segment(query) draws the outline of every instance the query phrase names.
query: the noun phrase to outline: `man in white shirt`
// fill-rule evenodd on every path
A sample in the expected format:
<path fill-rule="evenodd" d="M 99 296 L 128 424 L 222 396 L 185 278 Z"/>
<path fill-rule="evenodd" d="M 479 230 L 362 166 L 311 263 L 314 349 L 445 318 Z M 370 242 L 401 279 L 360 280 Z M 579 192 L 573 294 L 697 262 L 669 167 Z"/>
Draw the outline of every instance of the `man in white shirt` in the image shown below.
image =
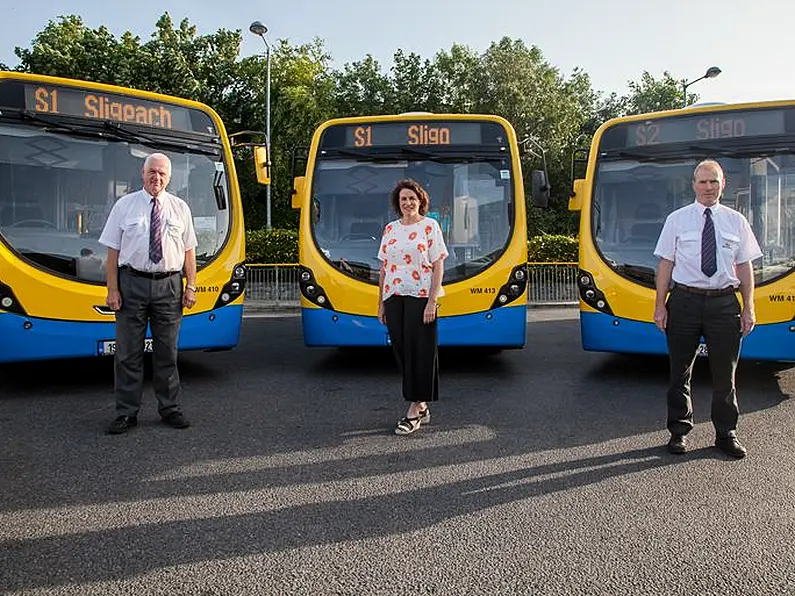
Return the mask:
<path fill-rule="evenodd" d="M 178 402 L 181 390 L 177 365 L 177 345 L 183 307 L 190 308 L 195 304 L 196 263 L 195 250 L 197 242 L 190 209 L 185 201 L 165 191 L 171 176 L 171 161 L 165 154 L 153 153 L 146 158 L 143 168 L 143 189 L 121 197 L 113 206 L 99 241 L 108 248 L 107 267 L 107 304 L 116 314 L 115 391 L 117 416 L 108 429 L 109 434 L 123 434 L 136 425 L 143 392 L 143 352 L 147 325 L 151 326 L 153 349 L 153 385 L 158 404 L 158 411 L 164 423 L 175 428 L 186 428 L 191 426 L 180 410 Z M 182 272 L 187 279 L 183 292 Z"/>
<path fill-rule="evenodd" d="M 669 441 L 667 447 L 671 453 L 681 454 L 686 451 L 686 435 L 694 427 L 690 384 L 693 367 L 701 336 L 705 338 L 713 381 L 713 393 L 711 417 L 716 433 L 715 445 L 731 457 L 742 458 L 747 454 L 736 433 L 739 411 L 734 381 L 742 337 L 752 331 L 755 324 L 753 260 L 763 255 L 748 222 L 742 214 L 718 203 L 726 184 L 721 164 L 713 160 L 704 160 L 694 170 L 693 186 L 696 201 L 671 213 L 667 218 L 654 252 L 660 259 L 656 282 L 655 325 L 666 333 L 670 362 L 670 381 L 667 396 Z M 742 297 L 742 309 L 736 294 L 739 290 Z"/>

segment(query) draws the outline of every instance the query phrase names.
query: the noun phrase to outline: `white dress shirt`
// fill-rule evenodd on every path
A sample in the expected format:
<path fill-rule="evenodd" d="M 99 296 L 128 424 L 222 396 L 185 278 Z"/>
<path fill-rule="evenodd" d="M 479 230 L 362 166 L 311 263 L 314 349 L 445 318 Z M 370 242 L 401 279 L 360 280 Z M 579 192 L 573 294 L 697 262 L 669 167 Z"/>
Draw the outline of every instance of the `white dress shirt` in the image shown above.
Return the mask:
<path fill-rule="evenodd" d="M 667 217 L 656 246 L 654 255 L 674 262 L 672 277 L 673 281 L 680 284 L 705 289 L 723 289 L 731 286 L 738 287 L 740 282 L 736 274 L 735 265 L 746 263 L 762 256 L 761 250 L 745 217 L 735 210 L 717 203 L 710 207 L 716 235 L 717 247 L 717 272 L 709 278 L 701 270 L 701 242 L 706 207 L 697 201 L 676 210 Z"/>
<path fill-rule="evenodd" d="M 157 264 L 149 260 L 149 234 L 153 198 L 145 189 L 122 196 L 114 205 L 99 240 L 101 244 L 119 251 L 119 266 L 128 266 L 140 271 L 153 272 L 170 272 L 181 271 L 184 265 L 185 251 L 195 248 L 197 243 L 191 212 L 187 203 L 178 197 L 164 191 L 156 198 L 160 203 L 160 216 L 163 227 L 162 236 L 163 259 Z"/>

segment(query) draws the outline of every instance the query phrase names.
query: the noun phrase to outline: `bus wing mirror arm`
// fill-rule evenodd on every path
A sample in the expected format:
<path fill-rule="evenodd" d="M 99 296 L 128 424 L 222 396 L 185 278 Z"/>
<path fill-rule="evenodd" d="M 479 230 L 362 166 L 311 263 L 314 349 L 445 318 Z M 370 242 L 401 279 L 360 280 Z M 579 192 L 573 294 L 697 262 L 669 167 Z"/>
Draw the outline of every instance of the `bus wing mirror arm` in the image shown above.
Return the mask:
<path fill-rule="evenodd" d="M 541 160 L 543 169 L 532 171 L 531 178 L 531 195 L 533 203 L 536 207 L 544 208 L 548 207 L 551 194 L 551 188 L 549 184 L 549 178 L 545 155 L 545 151 L 539 142 L 533 137 L 528 135 L 520 142 L 520 146 L 529 154 Z"/>

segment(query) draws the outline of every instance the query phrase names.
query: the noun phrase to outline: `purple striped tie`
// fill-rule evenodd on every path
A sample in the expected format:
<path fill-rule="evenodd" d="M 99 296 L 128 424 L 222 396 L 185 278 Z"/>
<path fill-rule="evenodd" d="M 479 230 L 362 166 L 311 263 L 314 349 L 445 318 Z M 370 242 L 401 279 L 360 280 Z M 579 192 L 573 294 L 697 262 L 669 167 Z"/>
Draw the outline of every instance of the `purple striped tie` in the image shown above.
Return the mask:
<path fill-rule="evenodd" d="M 703 273 L 709 278 L 717 272 L 716 238 L 715 231 L 711 211 L 708 207 L 705 211 L 705 220 L 702 233 L 701 262 L 701 268 Z"/>
<path fill-rule="evenodd" d="M 150 260 L 154 263 L 158 263 L 163 259 L 162 250 L 162 231 L 160 207 L 159 201 L 153 197 L 150 223 L 149 254 Z"/>

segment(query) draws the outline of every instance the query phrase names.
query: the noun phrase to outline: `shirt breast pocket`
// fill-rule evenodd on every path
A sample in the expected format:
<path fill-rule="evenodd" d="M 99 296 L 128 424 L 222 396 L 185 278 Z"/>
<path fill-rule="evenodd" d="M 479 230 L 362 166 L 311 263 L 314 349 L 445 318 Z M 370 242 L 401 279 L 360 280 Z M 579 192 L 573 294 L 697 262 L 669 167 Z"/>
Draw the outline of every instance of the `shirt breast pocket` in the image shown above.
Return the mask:
<path fill-rule="evenodd" d="M 166 233 L 173 238 L 177 239 L 177 238 L 181 239 L 184 233 L 184 227 L 182 222 L 174 220 L 168 220 L 165 227 L 166 229 Z"/>
<path fill-rule="evenodd" d="M 142 217 L 131 219 L 125 222 L 123 234 L 129 238 L 136 238 L 148 234 L 148 221 Z"/>
<path fill-rule="evenodd" d="M 721 254 L 731 259 L 732 263 L 739 250 L 740 244 L 740 237 L 734 234 L 726 232 L 720 232 L 720 238 L 719 247 Z"/>
<path fill-rule="evenodd" d="M 678 243 L 678 250 L 684 257 L 691 258 L 699 258 L 701 246 L 700 239 L 700 235 L 698 231 L 688 231 L 683 233 L 679 236 Z"/>

